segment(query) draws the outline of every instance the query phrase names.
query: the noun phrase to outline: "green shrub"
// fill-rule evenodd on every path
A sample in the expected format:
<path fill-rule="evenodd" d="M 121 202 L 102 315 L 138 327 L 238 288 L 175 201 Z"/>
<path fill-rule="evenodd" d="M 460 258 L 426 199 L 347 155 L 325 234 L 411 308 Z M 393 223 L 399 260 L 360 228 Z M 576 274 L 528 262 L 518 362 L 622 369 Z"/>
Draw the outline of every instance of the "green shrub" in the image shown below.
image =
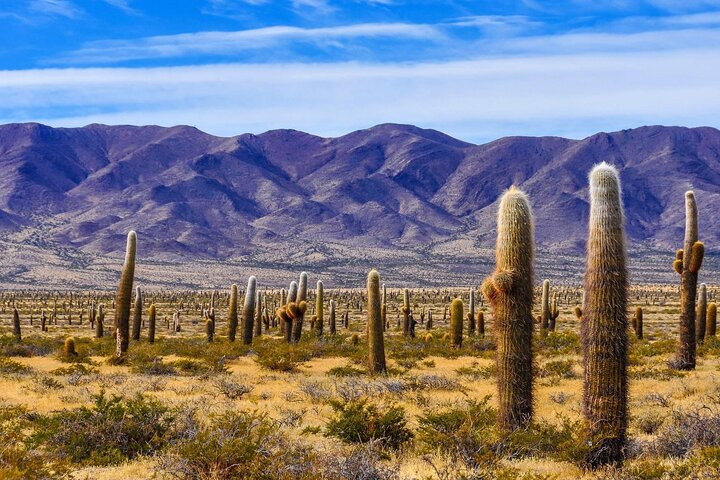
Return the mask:
<path fill-rule="evenodd" d="M 94 397 L 94 404 L 90 407 L 82 407 L 71 410 L 53 413 L 38 420 L 38 427 L 31 440 L 33 445 L 43 445 L 54 459 L 71 462 L 76 465 L 111 465 L 118 464 L 141 455 L 151 454 L 163 448 L 167 442 L 166 434 L 170 428 L 174 417 L 173 413 L 159 402 L 142 396 L 129 399 L 117 396 L 108 397 L 102 392 Z"/>
<path fill-rule="evenodd" d="M 474 363 L 470 366 L 464 367 L 460 367 L 455 371 L 459 375 L 468 377 L 474 380 L 494 378 L 497 374 L 497 368 L 496 364 L 492 364 L 482 367 L 478 366 L 477 363 Z"/>
<path fill-rule="evenodd" d="M 361 376 L 367 373 L 365 370 L 351 366 L 350 364 L 346 366 L 338 367 L 331 368 L 327 373 L 328 375 L 338 377 L 352 377 Z"/>
<path fill-rule="evenodd" d="M 575 374 L 573 369 L 575 362 L 569 359 L 567 360 L 561 360 L 549 361 L 542 365 L 538 372 L 539 377 L 543 378 L 550 377 L 555 377 L 567 379 L 574 378 Z"/>
<path fill-rule="evenodd" d="M 537 351 L 536 355 L 548 356 L 559 355 L 571 355 L 580 353 L 580 345 L 578 333 L 573 332 L 561 332 L 553 331 L 540 335 L 536 335 L 533 340 L 533 348 Z"/>
<path fill-rule="evenodd" d="M 404 409 L 398 406 L 391 406 L 383 411 L 377 405 L 370 403 L 365 399 L 343 402 L 335 400 L 330 402 L 336 416 L 330 420 L 326 427 L 325 435 L 336 437 L 347 443 L 364 443 L 373 442 L 385 449 L 397 450 L 414 437 L 412 432 L 408 429 Z"/>
<path fill-rule="evenodd" d="M 0 375 L 26 375 L 32 373 L 34 370 L 30 367 L 22 364 L 9 358 L 0 357 Z"/>

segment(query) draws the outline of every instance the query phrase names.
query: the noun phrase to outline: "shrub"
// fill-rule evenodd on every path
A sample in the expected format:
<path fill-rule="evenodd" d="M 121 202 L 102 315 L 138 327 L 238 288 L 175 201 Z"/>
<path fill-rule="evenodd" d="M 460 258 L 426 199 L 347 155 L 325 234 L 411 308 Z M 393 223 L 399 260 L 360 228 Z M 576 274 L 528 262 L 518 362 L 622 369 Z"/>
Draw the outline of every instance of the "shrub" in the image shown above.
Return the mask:
<path fill-rule="evenodd" d="M 569 360 L 561 360 L 549 361 L 542 365 L 538 372 L 539 377 L 555 377 L 567 379 L 574 378 L 575 375 L 573 369 L 575 361 L 567 359 Z"/>
<path fill-rule="evenodd" d="M 481 367 L 476 364 L 478 363 L 474 363 L 470 366 L 456 368 L 456 373 L 462 376 L 466 376 L 474 380 L 494 378 L 497 374 L 497 367 L 495 363 L 485 366 Z"/>
<path fill-rule="evenodd" d="M 344 366 L 331 368 L 327 373 L 328 375 L 338 377 L 355 377 L 364 375 L 366 373 L 365 370 L 351 366 L 349 365 Z"/>
<path fill-rule="evenodd" d="M 231 400 L 239 399 L 244 395 L 252 391 L 252 387 L 235 381 L 229 376 L 225 376 L 218 378 L 215 382 L 215 386 L 222 395 Z"/>
<path fill-rule="evenodd" d="M 8 358 L 0 357 L 0 375 L 26 375 L 32 373 L 33 369 L 30 367 Z"/>
<path fill-rule="evenodd" d="M 404 409 L 398 406 L 391 406 L 383 411 L 377 405 L 370 403 L 365 399 L 347 402 L 333 401 L 329 402 L 336 414 L 335 418 L 331 419 L 326 427 L 326 436 L 334 436 L 347 443 L 363 443 L 376 442 L 381 448 L 396 450 L 413 438 L 413 434 L 407 427 Z"/>
<path fill-rule="evenodd" d="M 31 439 L 34 445 L 44 445 L 53 458 L 69 461 L 78 465 L 115 465 L 140 455 L 150 454 L 163 448 L 167 442 L 166 434 L 171 426 L 174 417 L 170 410 L 157 401 L 140 396 L 129 399 L 117 396 L 108 397 L 102 392 L 94 397 L 94 404 L 90 407 L 84 407 L 55 413 L 38 420 L 39 427 Z"/>

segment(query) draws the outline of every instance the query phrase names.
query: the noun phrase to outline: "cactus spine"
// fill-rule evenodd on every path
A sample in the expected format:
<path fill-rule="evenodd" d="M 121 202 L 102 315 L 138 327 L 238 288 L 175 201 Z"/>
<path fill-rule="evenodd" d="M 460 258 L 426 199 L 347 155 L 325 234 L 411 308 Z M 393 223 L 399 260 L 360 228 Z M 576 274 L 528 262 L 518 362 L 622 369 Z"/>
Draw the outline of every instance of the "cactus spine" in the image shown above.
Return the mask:
<path fill-rule="evenodd" d="M 716 336 L 717 318 L 717 308 L 716 303 L 712 302 L 708 304 L 706 317 L 706 337 Z"/>
<path fill-rule="evenodd" d="M 256 296 L 256 278 L 253 276 L 249 276 L 245 297 L 242 322 L 243 322 L 243 343 L 248 345 L 252 343 L 253 335 L 253 330 Z"/>
<path fill-rule="evenodd" d="M 697 284 L 698 272 L 701 266 L 704 254 L 704 245 L 698 241 L 698 215 L 695 197 L 693 191 L 687 191 L 685 195 L 686 224 L 685 228 L 684 249 L 677 252 L 677 257 L 673 265 L 675 269 L 681 276 L 681 311 L 679 327 L 679 342 L 677 354 L 673 366 L 682 370 L 689 370 L 694 369 L 696 364 L 695 301 L 697 290 Z"/>
<path fill-rule="evenodd" d="M 698 302 L 696 316 L 696 340 L 701 345 L 704 341 L 706 329 L 707 301 L 707 295 L 706 286 L 703 282 L 700 286 L 700 290 L 698 296 Z"/>
<path fill-rule="evenodd" d="M 19 341 L 22 339 L 20 319 L 19 313 L 17 309 L 18 308 L 13 308 L 13 334 L 16 340 Z"/>
<path fill-rule="evenodd" d="M 380 281 L 379 275 L 376 270 L 372 270 L 368 275 L 367 284 L 368 306 L 367 310 L 368 320 L 368 339 L 369 373 L 373 374 L 386 373 L 386 368 L 384 342 L 384 332 L 381 308 Z"/>
<path fill-rule="evenodd" d="M 228 310 L 228 342 L 234 342 L 236 338 L 237 329 L 238 323 L 238 288 L 236 284 L 231 284 L 230 295 Z"/>
<path fill-rule="evenodd" d="M 149 325 L 148 326 L 148 340 L 150 344 L 153 344 L 155 340 L 156 322 L 156 307 L 154 303 L 149 306 L 148 315 L 149 319 L 148 320 Z"/>
<path fill-rule="evenodd" d="M 322 337 L 324 328 L 324 295 L 323 284 L 322 280 L 317 282 L 316 297 L 316 305 L 315 314 L 316 318 L 315 325 L 315 334 Z"/>
<path fill-rule="evenodd" d="M 461 299 L 457 298 L 452 301 L 450 309 L 450 320 L 451 342 L 451 348 L 460 349 L 462 345 L 463 321 L 463 303 Z"/>
<path fill-rule="evenodd" d="M 623 212 L 619 177 L 615 168 L 604 162 L 594 167 L 590 174 L 590 202 L 589 235 L 587 246 L 587 263 L 584 284 L 585 297 L 582 311 L 581 334 L 584 363 L 584 413 L 588 426 L 590 445 L 587 461 L 591 467 L 621 462 L 624 456 L 627 422 L 627 383 L 628 323 L 626 311 L 627 303 L 627 276 Z"/>
<path fill-rule="evenodd" d="M 132 291 L 134 276 L 136 249 L 136 232 L 130 231 L 127 238 L 127 243 L 125 260 L 122 271 L 121 277 L 116 296 L 115 305 L 115 318 L 117 342 L 116 356 L 121 357 L 127 352 L 129 343 L 129 331 L 130 311 Z"/>
<path fill-rule="evenodd" d="M 136 293 L 133 313 L 132 334 L 132 339 L 136 341 L 140 339 L 140 334 L 142 319 L 142 296 L 141 291 L 139 285 L 136 289 Z"/>
<path fill-rule="evenodd" d="M 495 321 L 494 327 L 497 343 L 497 379 L 499 407 L 498 423 L 502 430 L 513 430 L 527 425 L 532 418 L 533 408 L 533 368 L 532 345 L 533 321 L 532 311 L 533 291 L 533 261 L 534 255 L 533 218 L 529 200 L 525 194 L 513 186 L 501 197 L 498 214 L 496 253 L 496 268 L 492 275 L 483 282 L 483 292 L 492 307 Z"/>

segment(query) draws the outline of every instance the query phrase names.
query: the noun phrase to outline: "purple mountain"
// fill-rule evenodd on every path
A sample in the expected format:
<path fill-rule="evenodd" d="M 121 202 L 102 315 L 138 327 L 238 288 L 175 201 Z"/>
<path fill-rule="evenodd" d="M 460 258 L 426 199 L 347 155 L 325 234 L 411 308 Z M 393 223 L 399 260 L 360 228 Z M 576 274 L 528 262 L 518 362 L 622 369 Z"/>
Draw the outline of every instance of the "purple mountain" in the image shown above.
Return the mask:
<path fill-rule="evenodd" d="M 162 260 L 235 258 L 251 254 L 259 248 L 291 248 L 301 242 L 321 248 L 328 243 L 353 249 L 394 248 L 405 250 L 442 251 L 449 256 L 462 239 L 473 247 L 491 247 L 494 243 L 496 202 L 502 191 L 514 183 L 529 193 L 535 213 L 537 242 L 543 247 L 572 254 L 583 252 L 588 212 L 587 174 L 593 164 L 604 160 L 618 167 L 621 174 L 629 240 L 634 249 L 669 249 L 680 247 L 684 222 L 684 191 L 694 189 L 699 203 L 701 237 L 711 247 L 720 241 L 720 216 L 713 208 L 720 204 L 720 131 L 712 128 L 648 127 L 596 135 L 580 140 L 546 137 L 509 137 L 476 146 L 435 131 L 405 125 L 385 124 L 336 138 L 323 138 L 292 130 L 277 130 L 258 135 L 245 134 L 229 138 L 214 137 L 186 125 L 171 128 L 91 125 L 81 128 L 52 128 L 37 124 L 0 125 L 0 229 L 22 241 L 51 242 L 85 254 L 116 254 L 123 249 L 126 231 L 137 229 L 144 257 Z"/>

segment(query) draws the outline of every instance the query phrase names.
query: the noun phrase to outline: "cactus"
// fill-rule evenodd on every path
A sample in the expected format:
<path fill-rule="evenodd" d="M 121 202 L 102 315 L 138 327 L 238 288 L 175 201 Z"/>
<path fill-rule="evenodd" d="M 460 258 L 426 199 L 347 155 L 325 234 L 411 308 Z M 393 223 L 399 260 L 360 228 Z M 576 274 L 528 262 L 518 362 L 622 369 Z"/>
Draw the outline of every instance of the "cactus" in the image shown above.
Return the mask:
<path fill-rule="evenodd" d="M 75 346 L 75 340 L 71 337 L 67 337 L 64 343 L 63 351 L 65 358 L 77 357 L 78 355 Z"/>
<path fill-rule="evenodd" d="M 287 303 L 295 302 L 297 301 L 298 291 L 298 286 L 297 282 L 293 281 L 289 284 Z"/>
<path fill-rule="evenodd" d="M 142 319 L 142 296 L 141 291 L 139 285 L 136 289 L 135 303 L 134 306 L 132 328 L 132 339 L 136 341 L 140 339 L 140 334 Z"/>
<path fill-rule="evenodd" d="M 716 336 L 717 318 L 717 308 L 716 303 L 712 302 L 708 304 L 706 316 L 706 337 Z"/>
<path fill-rule="evenodd" d="M 154 303 L 149 306 L 148 313 L 149 320 L 148 321 L 149 324 L 148 329 L 148 340 L 150 344 L 153 344 L 155 340 L 156 322 L 156 307 Z"/>
<path fill-rule="evenodd" d="M 18 308 L 13 308 L 13 334 L 16 340 L 19 341 L 22 339 L 20 319 L 19 313 L 17 309 Z"/>
<path fill-rule="evenodd" d="M 322 280 L 317 282 L 316 297 L 316 306 L 315 313 L 316 319 L 315 323 L 314 328 L 315 333 L 318 337 L 323 335 L 324 325 L 324 295 L 323 284 Z"/>
<path fill-rule="evenodd" d="M 513 186 L 501 197 L 497 221 L 496 270 L 483 283 L 483 292 L 492 307 L 497 345 L 497 379 L 499 407 L 498 422 L 501 430 L 509 431 L 524 427 L 530 422 L 533 412 L 533 368 L 532 345 L 533 321 L 532 311 L 533 293 L 533 268 L 534 248 L 532 212 L 527 195 Z"/>
<path fill-rule="evenodd" d="M 434 337 L 432 333 L 428 333 L 424 336 L 423 340 L 424 338 L 425 343 L 431 343 L 434 341 Z"/>
<path fill-rule="evenodd" d="M 701 345 L 704 341 L 706 329 L 707 301 L 707 295 L 706 286 L 703 282 L 700 286 L 697 303 L 696 322 L 696 340 Z"/>
<path fill-rule="evenodd" d="M 410 335 L 410 325 L 411 321 L 410 316 L 411 316 L 410 297 L 409 289 L 405 288 L 403 292 L 403 306 L 401 310 L 403 315 L 403 321 L 402 325 L 403 331 L 403 336 L 407 336 Z"/>
<path fill-rule="evenodd" d="M 549 328 L 550 316 L 549 291 L 550 287 L 550 282 L 548 279 L 544 279 L 542 286 L 541 307 L 541 329 L 546 332 Z"/>
<path fill-rule="evenodd" d="M 277 309 L 276 316 L 280 319 L 281 323 L 284 327 L 282 330 L 284 334 L 285 339 L 288 343 L 292 341 L 291 335 L 292 329 L 292 318 L 289 314 L 288 308 L 287 308 L 290 304 Z"/>
<path fill-rule="evenodd" d="M 351 341 L 352 345 L 357 346 L 359 343 L 359 336 L 357 333 L 353 333 L 351 337 Z"/>
<path fill-rule="evenodd" d="M 205 318 L 205 326 L 206 338 L 209 344 L 214 341 L 214 318 L 213 320 L 214 313 L 209 313 L 213 311 L 211 308 L 210 312 L 207 312 Z"/>
<path fill-rule="evenodd" d="M 126 254 L 120 281 L 117 292 L 115 302 L 115 319 L 117 343 L 116 354 L 117 358 L 123 356 L 127 351 L 129 343 L 129 331 L 130 311 L 132 291 L 134 276 L 136 249 L 136 232 L 130 231 L 127 238 Z"/>
<path fill-rule="evenodd" d="M 485 335 L 485 330 L 484 313 L 483 311 L 479 311 L 477 315 L 477 325 L 478 333 L 481 337 Z"/>
<path fill-rule="evenodd" d="M 619 178 L 616 168 L 602 162 L 594 167 L 590 174 L 590 202 L 589 235 L 587 245 L 587 263 L 584 281 L 585 298 L 582 311 L 581 334 L 584 363 L 584 413 L 588 428 L 590 449 L 586 461 L 591 468 L 603 465 L 622 462 L 626 438 L 627 418 L 627 366 L 628 362 L 627 277 L 623 211 Z"/>
<path fill-rule="evenodd" d="M 476 328 L 475 305 L 475 289 L 470 287 L 469 301 L 468 324 L 468 335 L 472 336 L 475 334 Z"/>
<path fill-rule="evenodd" d="M 293 318 L 292 331 L 292 339 L 293 343 L 299 342 L 301 338 L 305 311 L 302 311 L 302 315 Z M 306 272 L 301 272 L 300 276 L 300 280 L 298 284 L 297 299 L 297 303 L 305 302 L 307 297 L 307 288 L 308 276 Z"/>
<path fill-rule="evenodd" d="M 638 306 L 635 313 L 633 320 L 634 328 L 637 338 L 641 340 L 643 339 L 643 311 L 642 307 Z"/>
<path fill-rule="evenodd" d="M 48 330 L 46 325 L 47 319 L 46 315 L 45 310 L 42 310 L 41 313 L 41 331 L 46 331 Z"/>
<path fill-rule="evenodd" d="M 694 369 L 696 364 L 695 303 L 697 291 L 697 284 L 698 272 L 701 266 L 704 254 L 704 245 L 698 241 L 698 213 L 694 194 L 691 190 L 685 193 L 685 206 L 686 216 L 684 248 L 677 251 L 676 259 L 672 266 L 681 276 L 681 313 L 679 325 L 679 342 L 676 357 L 672 363 L 673 367 L 682 370 L 689 370 Z"/>
<path fill-rule="evenodd" d="M 331 335 L 335 335 L 336 333 L 336 305 L 335 300 L 331 300 L 330 303 L 329 330 Z"/>
<path fill-rule="evenodd" d="M 257 294 L 255 310 L 254 329 L 254 337 L 259 337 L 262 333 L 262 293 L 258 292 Z"/>
<path fill-rule="evenodd" d="M 95 326 L 95 338 L 102 338 L 104 335 L 104 326 L 105 308 L 105 304 L 99 304 L 97 310 L 97 314 Z"/>
<path fill-rule="evenodd" d="M 463 323 L 463 303 L 461 299 L 457 298 L 452 301 L 450 309 L 450 330 L 452 334 L 451 337 L 451 346 L 456 349 L 460 349 L 462 345 Z"/>
<path fill-rule="evenodd" d="M 386 329 L 388 328 L 387 317 L 387 292 L 385 284 L 383 284 L 382 287 L 382 302 L 381 311 L 383 323 L 383 328 Z"/>
<path fill-rule="evenodd" d="M 245 298 L 242 321 L 243 329 L 243 343 L 247 345 L 252 344 L 253 334 L 253 329 L 256 298 L 256 278 L 253 276 L 249 276 Z"/>
<path fill-rule="evenodd" d="M 368 308 L 367 307 L 368 336 L 368 373 L 373 374 L 386 373 L 386 367 L 384 343 L 384 332 L 381 308 L 380 279 L 377 270 L 371 270 L 368 275 L 367 284 Z"/>
<path fill-rule="evenodd" d="M 549 331 L 555 331 L 556 325 L 556 321 L 559 315 L 559 310 L 558 305 L 557 298 L 558 297 L 554 296 L 550 307 L 549 316 Z"/>
<path fill-rule="evenodd" d="M 231 284 L 230 295 L 228 310 L 228 342 L 234 342 L 236 338 L 237 329 L 238 323 L 238 288 L 236 284 Z"/>

